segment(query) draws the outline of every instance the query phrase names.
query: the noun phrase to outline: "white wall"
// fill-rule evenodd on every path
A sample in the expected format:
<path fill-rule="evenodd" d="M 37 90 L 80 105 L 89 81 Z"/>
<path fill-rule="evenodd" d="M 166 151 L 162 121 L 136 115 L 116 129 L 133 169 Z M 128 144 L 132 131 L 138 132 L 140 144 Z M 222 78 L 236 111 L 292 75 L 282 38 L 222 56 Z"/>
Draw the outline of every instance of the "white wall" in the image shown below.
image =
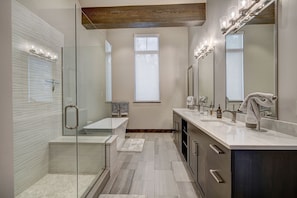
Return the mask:
<path fill-rule="evenodd" d="M 297 14 L 295 11 L 297 8 L 297 1 L 287 0 L 279 0 L 279 17 L 278 21 L 279 25 L 278 30 L 278 81 L 279 90 L 278 88 L 279 116 L 280 120 L 292 122 L 297 122 L 297 93 L 296 89 L 297 79 L 296 77 L 297 71 L 296 63 L 297 59 L 296 53 L 297 49 L 297 41 L 295 37 L 297 26 L 296 22 L 297 18 Z M 194 46 L 204 39 L 210 37 L 216 39 L 215 60 L 215 89 L 216 105 L 225 103 L 225 37 L 220 33 L 219 18 L 227 14 L 228 7 L 238 2 L 235 0 L 227 0 L 223 1 L 217 0 L 207 0 L 207 18 L 206 23 L 202 26 L 201 30 L 197 28 L 190 28 L 191 34 L 189 38 L 189 63 L 194 62 L 192 54 L 193 54 Z"/>
<path fill-rule="evenodd" d="M 228 8 L 228 4 L 229 0 L 222 1 L 218 0 L 208 0 L 206 6 L 207 12 L 206 21 L 203 26 L 199 27 L 193 27 L 189 28 L 189 63 L 194 64 L 197 70 L 197 60 L 193 57 L 193 52 L 196 46 L 201 42 L 212 39 L 215 41 L 215 52 L 214 50 L 215 57 L 214 61 L 215 79 L 215 102 L 216 108 L 219 104 L 224 107 L 225 99 L 225 38 L 221 33 L 219 27 L 219 18 L 224 15 L 225 15 Z M 199 73 L 196 73 L 195 79 L 198 79 L 197 74 Z M 198 86 L 198 80 L 197 83 Z"/>
<path fill-rule="evenodd" d="M 186 89 L 186 75 L 188 64 L 187 58 L 188 56 L 188 37 L 187 28 L 149 28 L 147 29 L 127 29 L 107 30 L 107 37 L 113 48 L 112 56 L 113 88 L 113 101 L 129 101 L 129 129 L 172 129 L 172 107 L 185 107 Z M 159 34 L 160 38 L 160 83 L 161 103 L 133 103 L 134 99 L 134 33 L 150 33 Z"/>
<path fill-rule="evenodd" d="M 11 12 L 11 1 L 2 1 L 0 8 L 0 26 L 1 24 L 0 33 L 0 41 L 1 45 L 0 52 L 0 89 L 1 93 L 0 106 L 1 111 L 0 112 L 0 197 L 14 197 L 13 156 L 13 130 L 12 107 L 12 59 L 11 61 L 12 53 L 12 46 L 11 41 L 12 35 Z"/>

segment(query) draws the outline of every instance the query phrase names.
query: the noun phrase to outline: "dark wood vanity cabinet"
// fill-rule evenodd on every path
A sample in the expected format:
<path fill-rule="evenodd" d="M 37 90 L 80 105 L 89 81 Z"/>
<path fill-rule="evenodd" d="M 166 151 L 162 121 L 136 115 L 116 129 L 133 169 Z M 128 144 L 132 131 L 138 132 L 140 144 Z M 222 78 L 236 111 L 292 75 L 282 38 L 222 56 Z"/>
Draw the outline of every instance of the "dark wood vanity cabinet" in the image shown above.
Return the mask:
<path fill-rule="evenodd" d="M 209 138 L 202 132 L 197 129 L 196 127 L 189 123 L 188 126 L 189 138 L 190 142 L 189 157 L 189 165 L 194 177 L 195 182 L 197 183 L 200 190 L 203 195 L 205 195 L 206 189 L 206 175 L 205 168 L 206 170 L 207 153 L 207 149 L 206 149 L 209 142 Z"/>
<path fill-rule="evenodd" d="M 208 198 L 283 198 L 297 198 L 297 151 L 271 150 L 230 150 L 188 122 L 187 127 L 189 142 L 189 147 L 188 151 L 189 155 L 188 163 L 196 183 L 203 197 Z"/>
<path fill-rule="evenodd" d="M 182 120 L 181 116 L 177 115 L 179 114 L 173 113 L 173 136 L 174 142 L 179 150 L 180 153 L 181 151 L 181 134 Z"/>
<path fill-rule="evenodd" d="M 237 198 L 252 198 L 256 197 L 267 198 L 297 198 L 297 151 L 291 150 L 232 150 L 232 197 Z"/>
<path fill-rule="evenodd" d="M 219 143 L 214 140 L 210 138 L 209 141 L 208 145 L 206 145 L 207 149 L 207 151 L 206 170 L 205 168 L 206 174 L 207 185 L 206 196 L 208 198 L 230 198 L 231 196 L 231 188 L 232 184 L 231 177 L 231 151 Z"/>

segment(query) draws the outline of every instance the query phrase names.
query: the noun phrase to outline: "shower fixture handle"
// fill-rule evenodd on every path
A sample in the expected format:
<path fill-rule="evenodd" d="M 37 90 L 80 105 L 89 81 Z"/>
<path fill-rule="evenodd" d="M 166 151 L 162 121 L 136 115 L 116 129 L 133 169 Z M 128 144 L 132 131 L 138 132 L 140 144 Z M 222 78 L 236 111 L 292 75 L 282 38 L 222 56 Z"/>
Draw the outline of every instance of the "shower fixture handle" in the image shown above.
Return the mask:
<path fill-rule="evenodd" d="M 65 108 L 65 127 L 68 129 L 72 129 L 70 130 L 75 129 L 77 129 L 79 124 L 79 118 L 78 111 L 79 113 L 78 108 L 76 105 L 67 105 Z M 67 117 L 68 109 L 70 108 L 74 108 L 76 112 L 76 125 L 74 126 L 69 126 L 67 122 Z"/>

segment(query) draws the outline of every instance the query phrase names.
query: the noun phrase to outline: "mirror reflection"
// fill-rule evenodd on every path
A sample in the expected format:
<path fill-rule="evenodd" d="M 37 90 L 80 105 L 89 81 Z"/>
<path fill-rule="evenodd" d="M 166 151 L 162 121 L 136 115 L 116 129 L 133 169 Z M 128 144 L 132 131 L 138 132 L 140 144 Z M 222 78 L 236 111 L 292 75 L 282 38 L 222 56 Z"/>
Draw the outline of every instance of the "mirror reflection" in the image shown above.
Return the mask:
<path fill-rule="evenodd" d="M 194 78 L 193 67 L 192 65 L 188 67 L 187 74 L 187 89 L 188 87 L 187 94 L 189 96 L 194 96 Z"/>
<path fill-rule="evenodd" d="M 213 105 L 215 104 L 214 97 L 214 50 L 213 50 L 204 57 L 199 59 L 198 62 L 198 104 L 199 102 L 204 103 L 199 105 L 208 106 Z"/>
<path fill-rule="evenodd" d="M 239 105 L 248 94 L 255 92 L 261 92 L 277 94 L 276 78 L 277 74 L 276 72 L 277 60 L 277 49 L 276 40 L 277 30 L 275 21 L 275 3 L 273 3 L 261 13 L 235 33 L 226 35 L 226 108 L 232 109 L 235 103 Z M 269 109 L 265 109 L 264 115 L 270 117 L 277 117 L 276 107 Z"/>

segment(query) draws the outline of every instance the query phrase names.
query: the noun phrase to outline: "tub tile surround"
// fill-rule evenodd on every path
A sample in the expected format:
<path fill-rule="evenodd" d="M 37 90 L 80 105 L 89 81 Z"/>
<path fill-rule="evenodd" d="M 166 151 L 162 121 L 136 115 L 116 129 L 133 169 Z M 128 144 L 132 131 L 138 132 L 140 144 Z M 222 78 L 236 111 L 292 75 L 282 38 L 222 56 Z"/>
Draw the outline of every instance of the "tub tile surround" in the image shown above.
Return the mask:
<path fill-rule="evenodd" d="M 68 173 L 69 174 L 76 174 L 76 167 L 77 169 L 76 160 L 76 142 L 70 143 L 55 143 L 51 142 L 49 147 L 49 173 L 62 174 Z M 78 143 L 78 150 L 79 156 L 78 160 L 79 170 L 79 174 L 91 174 L 95 175 L 104 170 L 105 166 L 105 142 L 100 143 Z"/>
<path fill-rule="evenodd" d="M 12 36 L 13 56 L 13 110 L 14 132 L 14 145 L 15 193 L 16 195 L 33 184 L 48 173 L 49 155 L 49 151 L 48 142 L 60 134 L 62 130 L 62 104 L 61 83 L 57 85 L 54 92 L 49 89 L 45 89 L 50 91 L 47 95 L 46 101 L 34 101 L 29 98 L 30 89 L 28 76 L 32 75 L 40 81 L 50 80 L 52 79 L 43 79 L 49 76 L 57 81 L 61 82 L 61 59 L 60 54 L 57 63 L 48 63 L 52 66 L 51 74 L 39 75 L 35 72 L 43 72 L 41 68 L 36 69 L 30 71 L 28 63 L 30 56 L 28 52 L 28 47 L 32 45 L 53 51 L 58 55 L 64 42 L 64 36 L 58 31 L 16 1 L 12 1 L 12 28 L 13 32 Z M 46 63 L 42 58 L 40 64 Z M 50 87 L 45 81 L 44 86 Z M 42 99 L 43 96 L 39 95 L 37 98 Z M 49 72 L 48 67 L 46 71 Z"/>
<path fill-rule="evenodd" d="M 250 149 L 265 150 L 269 149 L 278 150 L 297 150 L 297 137 L 289 135 L 272 130 L 267 129 L 267 132 L 259 132 L 253 129 L 246 128 L 244 123 L 239 121 L 234 125 L 229 118 L 224 118 L 220 120 L 228 124 L 224 124 L 219 122 L 212 122 L 219 120 L 213 116 L 203 115 L 196 111 L 191 110 L 187 109 L 174 109 L 173 111 L 177 113 L 210 136 L 220 143 L 226 147 L 230 149 Z M 211 120 L 211 122 L 207 122 L 207 120 Z"/>

